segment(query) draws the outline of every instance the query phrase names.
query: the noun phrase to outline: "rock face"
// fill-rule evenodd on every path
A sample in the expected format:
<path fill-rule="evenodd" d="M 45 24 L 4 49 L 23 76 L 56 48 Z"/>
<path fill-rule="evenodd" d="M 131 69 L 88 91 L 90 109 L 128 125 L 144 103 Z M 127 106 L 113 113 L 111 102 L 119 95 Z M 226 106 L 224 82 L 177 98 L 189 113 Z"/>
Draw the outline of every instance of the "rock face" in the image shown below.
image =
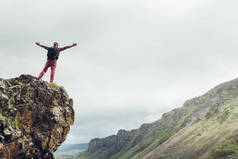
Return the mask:
<path fill-rule="evenodd" d="M 122 149 L 123 149 L 126 144 L 130 141 L 132 140 L 133 134 L 128 131 L 124 130 L 119 130 L 117 134 L 118 135 L 114 135 L 101 139 L 97 138 L 90 141 L 88 149 L 89 154 L 94 154 L 90 157 L 92 158 L 96 158 L 100 159 L 107 158 L 112 155 L 118 152 Z"/>
<path fill-rule="evenodd" d="M 70 125 L 74 123 L 74 119 L 73 100 L 69 98 L 64 89 L 60 87 L 51 87 L 48 83 L 38 79 L 38 78 L 28 75 L 22 75 L 18 78 L 8 79 L 9 80 L 0 79 L 0 152 L 0 158 L 15 159 L 53 159 L 53 153 L 65 139 L 70 129 Z"/>
<path fill-rule="evenodd" d="M 237 159 L 238 157 L 238 79 L 236 79 L 231 81 L 223 83 L 212 89 L 203 95 L 186 101 L 183 106 L 162 115 L 161 119 L 149 124 L 143 124 L 140 128 L 130 131 L 120 130 L 117 135 L 113 135 L 106 138 L 91 140 L 87 151 L 78 157 L 80 159 Z"/>

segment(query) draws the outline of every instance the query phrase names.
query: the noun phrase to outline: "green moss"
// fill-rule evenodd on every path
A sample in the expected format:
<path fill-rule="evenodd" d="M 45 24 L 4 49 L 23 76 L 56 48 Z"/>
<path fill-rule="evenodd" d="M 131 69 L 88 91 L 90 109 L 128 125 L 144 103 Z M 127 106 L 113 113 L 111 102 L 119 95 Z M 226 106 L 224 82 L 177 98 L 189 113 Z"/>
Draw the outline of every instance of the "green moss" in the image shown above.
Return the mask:
<path fill-rule="evenodd" d="M 17 123 L 14 118 L 6 116 L 3 116 L 0 112 L 0 119 L 3 120 L 7 121 L 10 126 L 15 129 L 19 129 L 18 125 L 17 124 Z"/>
<path fill-rule="evenodd" d="M 49 85 L 50 87 L 58 89 L 62 87 L 58 85 L 55 83 L 50 83 Z"/>
<path fill-rule="evenodd" d="M 12 96 L 8 101 L 8 105 L 11 109 L 13 107 L 14 103 L 14 98 Z"/>

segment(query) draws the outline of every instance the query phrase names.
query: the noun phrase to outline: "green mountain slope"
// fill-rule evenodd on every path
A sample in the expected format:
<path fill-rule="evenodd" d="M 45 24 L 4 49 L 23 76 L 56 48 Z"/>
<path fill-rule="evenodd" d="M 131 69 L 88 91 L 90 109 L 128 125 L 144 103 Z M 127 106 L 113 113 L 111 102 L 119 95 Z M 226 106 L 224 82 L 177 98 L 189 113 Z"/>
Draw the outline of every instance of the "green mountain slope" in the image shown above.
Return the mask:
<path fill-rule="evenodd" d="M 78 158 L 83 159 L 233 159 L 238 158 L 238 79 L 236 79 L 217 86 L 203 95 L 189 100 L 184 103 L 183 107 L 176 109 L 162 115 L 161 119 L 150 124 L 144 124 L 138 129 L 132 130 L 130 131 L 120 130 L 117 135 L 113 135 L 102 139 L 94 139 L 90 141 L 88 150 Z"/>

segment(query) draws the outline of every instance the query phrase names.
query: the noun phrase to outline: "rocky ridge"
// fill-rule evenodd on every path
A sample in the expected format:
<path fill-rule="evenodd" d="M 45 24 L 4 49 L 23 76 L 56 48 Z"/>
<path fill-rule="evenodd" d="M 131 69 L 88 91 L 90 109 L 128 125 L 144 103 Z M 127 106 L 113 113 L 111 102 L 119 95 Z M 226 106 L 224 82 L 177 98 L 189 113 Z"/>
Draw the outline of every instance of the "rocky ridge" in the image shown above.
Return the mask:
<path fill-rule="evenodd" d="M 231 81 L 220 84 L 203 95 L 186 101 L 185 102 L 182 107 L 173 110 L 162 115 L 161 119 L 149 124 L 144 124 L 138 129 L 128 131 L 124 130 L 120 130 L 117 135 L 113 135 L 102 139 L 94 139 L 90 141 L 88 150 L 83 154 L 78 157 L 81 159 L 233 159 L 238 158 L 238 79 L 236 79 Z"/>
<path fill-rule="evenodd" d="M 15 159 L 54 159 L 53 152 L 57 150 L 61 143 L 65 140 L 70 128 L 74 121 L 73 101 L 62 87 L 51 87 L 48 83 L 30 75 L 21 75 L 20 77 L 4 80 L 6 79 L 0 79 L 0 148 L 0 158 Z"/>

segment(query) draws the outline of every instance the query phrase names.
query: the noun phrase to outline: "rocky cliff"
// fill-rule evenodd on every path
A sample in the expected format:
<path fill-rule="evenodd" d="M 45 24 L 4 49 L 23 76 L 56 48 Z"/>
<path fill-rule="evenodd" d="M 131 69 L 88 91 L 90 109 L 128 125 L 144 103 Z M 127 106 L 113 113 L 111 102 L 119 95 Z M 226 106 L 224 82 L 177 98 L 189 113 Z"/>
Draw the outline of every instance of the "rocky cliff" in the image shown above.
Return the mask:
<path fill-rule="evenodd" d="M 51 86 L 46 82 L 29 75 L 22 75 L 18 78 L 14 78 L 5 80 L 0 78 L 0 152 L 0 158 L 13 159 L 53 159 L 53 153 L 65 139 L 70 129 L 70 125 L 74 123 L 74 119 L 73 100 L 69 98 L 65 90 L 61 87 Z"/>
<path fill-rule="evenodd" d="M 237 159 L 238 157 L 238 79 L 237 79 L 221 84 L 201 96 L 186 101 L 183 106 L 162 115 L 162 118 L 155 122 L 148 124 L 144 124 L 138 129 L 128 131 L 124 130 L 120 130 L 117 135 L 113 135 L 106 138 L 98 139 L 94 139 L 90 141 L 88 150 L 78 158 L 83 159 Z"/>

